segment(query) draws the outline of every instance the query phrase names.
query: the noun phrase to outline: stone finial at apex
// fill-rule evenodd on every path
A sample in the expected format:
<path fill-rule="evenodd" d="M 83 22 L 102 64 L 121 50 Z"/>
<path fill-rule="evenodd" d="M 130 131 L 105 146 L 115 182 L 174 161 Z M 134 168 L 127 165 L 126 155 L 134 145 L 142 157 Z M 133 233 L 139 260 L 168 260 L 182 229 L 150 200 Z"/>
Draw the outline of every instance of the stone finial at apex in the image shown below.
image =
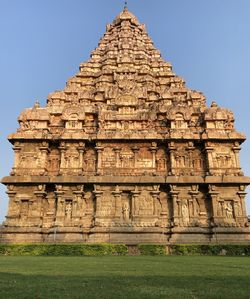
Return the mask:
<path fill-rule="evenodd" d="M 128 8 L 128 1 L 125 1 L 124 6 L 124 10 L 127 10 Z"/>
<path fill-rule="evenodd" d="M 139 22 L 134 14 L 133 14 L 128 10 L 127 1 L 125 1 L 124 9 L 122 11 L 115 19 L 113 23 L 115 24 L 119 24 L 120 22 L 124 20 L 128 20 L 136 25 L 140 25 Z"/>
<path fill-rule="evenodd" d="M 35 110 L 36 108 L 40 108 L 40 103 L 37 99 L 34 105 Z"/>

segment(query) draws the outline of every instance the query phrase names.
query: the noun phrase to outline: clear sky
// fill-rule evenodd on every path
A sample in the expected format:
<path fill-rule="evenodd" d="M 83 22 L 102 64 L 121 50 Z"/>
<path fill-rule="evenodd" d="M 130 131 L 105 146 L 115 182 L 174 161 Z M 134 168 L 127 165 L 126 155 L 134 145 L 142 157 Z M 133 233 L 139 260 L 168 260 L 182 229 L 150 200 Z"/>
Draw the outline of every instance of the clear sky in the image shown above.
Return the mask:
<path fill-rule="evenodd" d="M 17 117 L 24 108 L 32 107 L 37 98 L 44 107 L 48 93 L 63 88 L 67 79 L 77 73 L 79 64 L 88 59 L 90 53 L 96 46 L 105 29 L 106 23 L 110 23 L 123 8 L 124 1 L 119 0 L 0 0 L 0 84 L 1 88 L 0 131 L 0 176 L 9 175 L 13 162 L 13 152 L 7 138 L 8 134 L 16 131 L 18 126 Z M 248 139 L 242 146 L 241 157 L 242 168 L 246 175 L 250 175 L 250 98 L 250 73 L 250 0 L 128 0 L 129 9 L 138 17 L 140 22 L 146 24 L 149 34 L 165 59 L 172 63 L 175 73 L 185 78 L 188 87 L 201 91 L 205 94 L 209 106 L 214 99 L 221 106 L 234 110 L 236 121 L 236 128 L 247 135 Z M 0 186 L 0 223 L 4 219 L 7 209 L 7 197 L 5 193 L 5 186 Z M 248 210 L 250 215 L 250 197 L 249 195 Z"/>

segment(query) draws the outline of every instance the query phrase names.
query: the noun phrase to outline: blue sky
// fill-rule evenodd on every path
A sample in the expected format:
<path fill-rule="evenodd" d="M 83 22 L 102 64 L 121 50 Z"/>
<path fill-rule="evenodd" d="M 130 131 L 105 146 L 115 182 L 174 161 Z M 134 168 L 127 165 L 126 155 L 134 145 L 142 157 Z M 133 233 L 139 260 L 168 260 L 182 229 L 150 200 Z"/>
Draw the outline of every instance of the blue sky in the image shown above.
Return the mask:
<path fill-rule="evenodd" d="M 0 84 L 1 88 L 0 131 L 0 176 L 9 175 L 13 162 L 13 155 L 11 147 L 6 136 L 18 128 L 17 117 L 24 108 L 32 107 L 37 98 L 44 107 L 48 93 L 64 87 L 66 80 L 77 72 L 79 64 L 88 59 L 90 53 L 97 45 L 100 38 L 104 34 L 106 24 L 111 22 L 123 8 L 124 0 L 0 0 Z M 210 105 L 212 100 L 216 100 L 219 105 L 233 110 L 236 118 L 236 128 L 247 136 L 248 140 L 242 145 L 241 158 L 241 165 L 246 175 L 250 175 L 250 121 L 250 102 L 249 98 L 250 90 L 250 20 L 249 16 L 250 8 L 250 0 L 244 0 L 130 0 L 128 4 L 130 9 L 138 18 L 141 23 L 145 23 L 149 34 L 165 59 L 172 63 L 175 73 L 185 78 L 188 87 L 202 91 L 207 98 L 207 104 Z M 0 186 L 0 223 L 6 213 L 8 200 L 5 194 L 5 186 Z M 247 203 L 248 213 L 250 215 L 250 203 Z"/>

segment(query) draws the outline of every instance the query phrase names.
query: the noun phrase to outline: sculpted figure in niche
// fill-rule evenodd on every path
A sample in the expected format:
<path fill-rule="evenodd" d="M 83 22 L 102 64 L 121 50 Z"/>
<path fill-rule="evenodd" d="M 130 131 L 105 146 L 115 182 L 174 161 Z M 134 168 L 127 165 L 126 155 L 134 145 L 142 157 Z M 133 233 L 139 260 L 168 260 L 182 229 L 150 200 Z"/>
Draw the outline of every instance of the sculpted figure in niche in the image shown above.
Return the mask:
<path fill-rule="evenodd" d="M 230 167 L 231 165 L 231 158 L 229 154 L 220 154 L 220 155 L 218 154 L 216 158 L 217 159 L 218 167 L 222 167 L 222 168 L 226 167 Z"/>
<path fill-rule="evenodd" d="M 223 202 L 221 202 L 219 201 L 217 205 L 217 215 L 219 216 L 223 216 L 224 212 Z"/>
<path fill-rule="evenodd" d="M 89 149 L 86 152 L 85 156 L 84 154 L 84 167 L 85 171 L 89 172 L 93 172 L 95 171 L 96 163 L 96 158 L 94 150 Z"/>
<path fill-rule="evenodd" d="M 73 129 L 78 128 L 78 115 L 76 114 L 71 114 L 70 116 L 67 124 L 67 128 L 71 128 Z"/>
<path fill-rule="evenodd" d="M 57 207 L 57 214 L 59 214 L 61 216 L 65 215 L 64 214 L 64 200 L 60 198 L 59 200 L 58 198 Z"/>
<path fill-rule="evenodd" d="M 236 201 L 235 203 L 234 201 L 234 212 L 236 217 L 241 216 L 241 210 L 240 203 Z"/>
<path fill-rule="evenodd" d="M 72 203 L 71 201 L 67 201 L 66 203 L 65 210 L 65 215 L 67 220 L 70 220 L 72 215 Z"/>
<path fill-rule="evenodd" d="M 59 170 L 60 162 L 60 158 L 59 154 L 60 155 L 58 150 L 54 149 L 52 149 L 48 160 L 48 167 L 47 165 L 48 171 L 53 172 L 57 172 Z"/>
<path fill-rule="evenodd" d="M 185 224 L 189 222 L 189 211 L 188 207 L 187 202 L 183 202 L 182 205 L 182 213 L 183 221 Z"/>
<path fill-rule="evenodd" d="M 89 191 L 85 193 L 84 198 L 83 209 L 85 214 L 85 207 L 88 210 L 92 210 L 93 208 L 93 200 L 92 193 Z"/>
<path fill-rule="evenodd" d="M 198 197 L 195 202 L 196 204 L 196 215 L 202 214 L 203 215 L 207 214 L 207 211 L 205 202 L 205 198 L 201 197 L 198 196 Z"/>
<path fill-rule="evenodd" d="M 160 215 L 162 211 L 162 206 L 159 198 L 156 198 L 154 204 L 155 207 L 153 208 L 155 209 L 154 214 L 158 216 L 160 216 Z"/>
<path fill-rule="evenodd" d="M 156 160 L 157 171 L 162 171 L 166 170 L 166 159 L 160 159 L 162 158 Z"/>
<path fill-rule="evenodd" d="M 202 170 L 203 166 L 202 155 L 200 150 L 194 150 L 191 154 L 191 164 L 190 166 L 196 170 Z"/>
<path fill-rule="evenodd" d="M 38 128 L 38 121 L 30 121 L 30 129 L 33 130 Z"/>
<path fill-rule="evenodd" d="M 133 163 L 133 153 L 125 152 L 124 151 L 121 155 L 122 168 L 132 168 L 133 166 L 132 161 Z"/>
<path fill-rule="evenodd" d="M 233 208 L 231 203 L 229 202 L 227 203 L 226 203 L 224 208 L 226 213 L 226 217 L 227 219 L 231 219 L 235 218 L 233 216 Z"/>
<path fill-rule="evenodd" d="M 73 152 L 68 153 L 66 157 L 65 156 L 66 164 L 67 168 L 77 168 L 78 166 L 79 158 L 79 154 L 75 151 L 76 152 L 71 151 Z"/>
<path fill-rule="evenodd" d="M 54 192 L 49 192 L 46 198 L 47 205 L 46 203 L 44 210 L 44 214 L 50 213 L 54 213 L 55 209 L 55 197 Z"/>
<path fill-rule="evenodd" d="M 20 124 L 20 129 L 24 131 L 29 130 L 30 129 L 30 125 L 29 121 L 21 121 Z"/>
<path fill-rule="evenodd" d="M 177 113 L 175 117 L 175 127 L 176 129 L 180 129 L 185 128 L 183 129 L 187 128 L 187 126 L 183 116 L 181 113 Z"/>
<path fill-rule="evenodd" d="M 220 129 L 224 129 L 224 121 L 217 121 L 216 124 L 216 128 Z"/>
<path fill-rule="evenodd" d="M 167 193 L 165 192 L 160 192 L 159 197 L 160 204 L 161 206 L 162 212 L 168 212 L 168 200 Z"/>
<path fill-rule="evenodd" d="M 175 157 L 176 163 L 176 167 L 179 168 L 185 168 L 186 160 L 187 158 L 184 153 L 178 153 L 178 155 L 177 153 Z"/>
<path fill-rule="evenodd" d="M 27 200 L 22 200 L 21 203 L 20 212 L 21 218 L 26 218 L 28 217 L 29 207 L 29 201 Z"/>
<path fill-rule="evenodd" d="M 226 121 L 225 122 L 225 128 L 230 130 L 234 128 L 234 119 L 232 115 L 228 115 L 228 117 Z"/>
<path fill-rule="evenodd" d="M 123 219 L 126 223 L 127 222 L 130 220 L 130 208 L 128 203 L 126 201 L 123 205 L 122 209 Z"/>

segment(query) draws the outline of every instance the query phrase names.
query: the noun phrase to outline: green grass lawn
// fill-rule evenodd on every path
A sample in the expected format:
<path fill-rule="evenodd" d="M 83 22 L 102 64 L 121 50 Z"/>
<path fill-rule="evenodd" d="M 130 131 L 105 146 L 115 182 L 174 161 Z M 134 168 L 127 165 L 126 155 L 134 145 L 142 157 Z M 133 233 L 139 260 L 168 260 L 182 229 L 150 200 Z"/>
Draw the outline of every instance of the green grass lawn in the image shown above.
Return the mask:
<path fill-rule="evenodd" d="M 122 257 L 0 257 L 0 299 L 16 298 L 14 299 L 24 298 L 133 298 L 235 298 L 239 299 L 250 298 L 250 257 L 215 257 L 193 256 L 180 256 L 148 257 L 142 256 L 136 257 L 124 256 Z"/>

